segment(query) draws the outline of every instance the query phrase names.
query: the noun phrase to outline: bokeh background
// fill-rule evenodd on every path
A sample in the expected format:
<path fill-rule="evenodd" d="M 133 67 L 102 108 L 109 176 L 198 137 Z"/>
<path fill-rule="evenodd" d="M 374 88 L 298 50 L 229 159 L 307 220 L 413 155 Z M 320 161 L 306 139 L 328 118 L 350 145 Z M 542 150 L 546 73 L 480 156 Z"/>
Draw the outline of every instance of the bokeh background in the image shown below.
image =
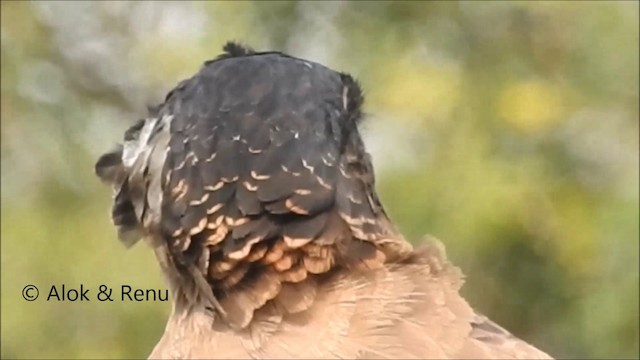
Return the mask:
<path fill-rule="evenodd" d="M 142 245 L 127 251 L 119 244 L 109 219 L 111 191 L 94 177 L 93 164 L 99 155 L 120 140 L 124 129 L 145 114 L 146 105 L 158 103 L 178 81 L 195 73 L 204 61 L 218 55 L 225 40 L 236 39 L 261 50 L 281 50 L 351 73 L 360 79 L 367 94 L 364 136 L 376 166 L 378 187 L 388 211 L 408 238 L 418 241 L 426 233 L 444 240 L 450 257 L 468 276 L 463 292 L 475 307 L 526 340 L 561 358 L 639 358 L 638 302 L 639 178 L 638 2 L 167 2 L 1 2 L 1 132 L 2 358 L 145 358 L 163 331 L 171 304 L 162 302 L 46 302 L 43 298 L 51 285 L 86 286 L 94 295 L 99 284 L 165 289 L 152 253 Z M 41 287 L 41 297 L 32 303 L 22 299 L 21 290 L 27 283 Z"/>

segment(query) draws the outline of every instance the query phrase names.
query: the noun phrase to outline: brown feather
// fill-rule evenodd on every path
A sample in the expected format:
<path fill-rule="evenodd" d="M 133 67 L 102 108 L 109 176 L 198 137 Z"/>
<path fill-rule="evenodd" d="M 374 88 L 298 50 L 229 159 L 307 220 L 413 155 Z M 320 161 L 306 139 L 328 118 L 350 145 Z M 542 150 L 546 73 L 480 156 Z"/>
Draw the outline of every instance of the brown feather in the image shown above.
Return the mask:
<path fill-rule="evenodd" d="M 386 265 L 382 268 L 363 272 L 341 271 L 326 276 L 319 282 L 310 278 L 296 284 L 265 281 L 255 281 L 248 292 L 241 291 L 221 301 L 222 305 L 232 317 L 234 324 L 246 327 L 243 331 L 225 330 L 224 324 L 217 330 L 207 330 L 193 324 L 202 316 L 195 314 L 184 318 L 171 320 L 163 338 L 151 355 L 152 359 L 171 355 L 180 358 L 277 358 L 284 359 L 305 358 L 324 359 L 347 358 L 361 359 L 424 358 L 447 359 L 551 359 L 548 355 L 512 335 L 486 318 L 477 314 L 459 294 L 462 278 L 460 271 L 446 261 L 441 244 L 431 241 L 400 262 Z M 172 340 L 176 331 L 193 331 L 188 344 Z M 259 309 L 254 315 L 247 312 L 249 308 Z"/>

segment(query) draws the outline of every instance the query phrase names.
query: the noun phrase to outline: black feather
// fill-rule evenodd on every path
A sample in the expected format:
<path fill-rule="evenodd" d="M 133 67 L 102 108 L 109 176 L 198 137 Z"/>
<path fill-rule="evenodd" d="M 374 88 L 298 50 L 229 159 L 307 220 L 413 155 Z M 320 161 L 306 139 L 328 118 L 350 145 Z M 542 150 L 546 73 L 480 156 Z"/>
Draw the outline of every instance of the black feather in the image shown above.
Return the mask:
<path fill-rule="evenodd" d="M 301 216 L 297 217 L 283 225 L 282 235 L 292 238 L 307 238 L 312 239 L 316 237 L 320 234 L 327 223 L 328 215 L 327 213 L 321 213 L 315 216 Z"/>
<path fill-rule="evenodd" d="M 103 154 L 98 160 L 94 166 L 94 170 L 97 176 L 104 182 L 115 184 L 121 182 L 125 175 L 125 170 L 122 161 L 122 146 L 119 146 L 116 150 Z"/>
<path fill-rule="evenodd" d="M 233 41 L 229 41 L 223 46 L 223 50 L 231 57 L 238 57 L 250 55 L 255 54 L 255 51 L 249 47 Z"/>

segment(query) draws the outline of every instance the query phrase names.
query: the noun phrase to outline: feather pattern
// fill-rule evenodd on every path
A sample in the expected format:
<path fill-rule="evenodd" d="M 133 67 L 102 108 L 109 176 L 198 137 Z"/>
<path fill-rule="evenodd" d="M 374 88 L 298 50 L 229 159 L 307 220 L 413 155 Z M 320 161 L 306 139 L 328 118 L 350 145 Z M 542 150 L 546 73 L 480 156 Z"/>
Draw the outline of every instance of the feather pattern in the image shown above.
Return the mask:
<path fill-rule="evenodd" d="M 221 56 L 206 63 L 195 76 L 181 82 L 168 93 L 163 104 L 150 110 L 149 117 L 136 122 L 125 134 L 123 146 L 102 156 L 95 165 L 96 175 L 115 189 L 112 216 L 121 240 L 129 247 L 142 237 L 152 246 L 173 292 L 173 311 L 164 335 L 152 353 L 151 358 L 499 358 L 549 357 L 474 312 L 458 293 L 462 282 L 460 272 L 447 262 L 441 248 L 432 244 L 418 251 L 395 229 L 376 193 L 373 165 L 358 130 L 364 97 L 358 83 L 348 74 L 338 73 L 322 65 L 275 52 L 257 52 L 230 42 Z"/>

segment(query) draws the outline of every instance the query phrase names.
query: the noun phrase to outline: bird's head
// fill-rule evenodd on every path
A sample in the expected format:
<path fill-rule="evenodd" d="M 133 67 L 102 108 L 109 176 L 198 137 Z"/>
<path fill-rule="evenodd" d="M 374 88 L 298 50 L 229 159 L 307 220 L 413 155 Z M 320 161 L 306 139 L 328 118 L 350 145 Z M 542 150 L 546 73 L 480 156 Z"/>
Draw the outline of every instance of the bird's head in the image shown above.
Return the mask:
<path fill-rule="evenodd" d="M 249 312 L 232 315 L 232 322 L 243 328 L 251 318 L 253 311 L 276 297 L 284 286 L 309 281 L 340 268 L 381 266 L 386 260 L 408 252 L 412 248 L 397 232 L 387 217 L 376 193 L 373 168 L 358 129 L 362 116 L 363 95 L 359 85 L 352 77 L 316 63 L 275 52 L 259 52 L 231 43 L 226 45 L 224 54 L 206 63 L 194 76 L 179 83 L 166 97 L 163 103 L 125 132 L 122 145 L 101 157 L 96 164 L 96 175 L 114 186 L 115 194 L 112 216 L 121 240 L 130 246 L 142 235 L 155 238 L 155 244 L 166 248 L 178 270 L 203 285 L 203 291 L 232 302 L 239 289 L 260 285 L 263 293 L 252 295 L 259 303 L 245 307 Z"/>

